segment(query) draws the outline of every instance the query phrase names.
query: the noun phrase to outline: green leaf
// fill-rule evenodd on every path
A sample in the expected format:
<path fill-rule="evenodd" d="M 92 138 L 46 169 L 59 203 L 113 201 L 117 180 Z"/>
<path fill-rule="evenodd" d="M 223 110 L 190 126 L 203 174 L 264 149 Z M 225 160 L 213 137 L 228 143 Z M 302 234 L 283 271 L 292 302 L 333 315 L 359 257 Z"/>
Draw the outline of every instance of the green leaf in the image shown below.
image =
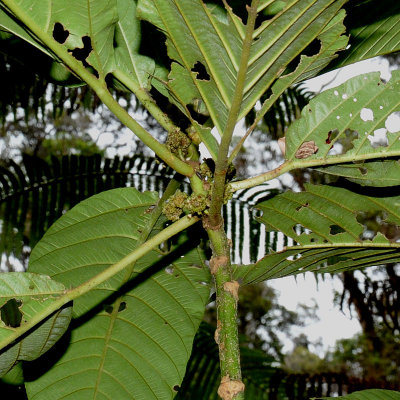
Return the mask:
<path fill-rule="evenodd" d="M 200 323 L 209 294 L 209 273 L 204 264 L 204 255 L 196 246 L 195 236 L 180 235 L 172 244 L 171 252 L 166 249 L 154 249 L 136 263 L 74 302 L 75 316 L 79 318 L 72 331 L 69 346 L 52 368 L 37 380 L 27 384 L 28 396 L 37 399 L 58 399 L 73 395 L 74 399 L 92 399 L 101 395 L 111 398 L 138 399 L 169 399 L 175 395 L 174 386 L 180 385 L 190 353 L 194 336 Z M 101 193 L 77 205 L 53 225 L 33 251 L 29 270 L 44 271 L 66 285 L 75 287 L 109 266 L 117 262 L 141 244 L 141 231 L 151 223 L 152 211 L 158 200 L 157 193 L 140 193 L 131 187 Z"/>
<path fill-rule="evenodd" d="M 16 338 L 17 342 L 0 351 L 0 377 L 5 374 L 20 360 L 30 361 L 39 357 L 52 347 L 64 333 L 68 327 L 72 313 L 72 306 L 64 307 L 38 325 L 34 330 L 20 338 L 19 328 L 43 310 L 65 291 L 65 286 L 45 276 L 31 273 L 21 273 L 14 272 L 0 274 L 0 342 L 11 337 Z"/>
<path fill-rule="evenodd" d="M 66 8 L 65 2 L 61 0 L 52 1 L 48 0 L 38 2 L 34 0 L 11 0 L 4 3 L 17 9 L 23 10 L 23 14 L 31 18 L 36 25 L 51 38 L 64 45 L 72 55 L 86 67 L 92 67 L 94 74 L 103 79 L 114 67 L 114 54 L 113 45 L 115 26 L 118 20 L 117 5 L 117 0 L 91 0 L 84 2 L 77 0 L 68 1 L 68 8 Z M 27 35 L 18 35 L 25 40 Z M 6 24 L 5 28 L 12 31 Z"/>
<path fill-rule="evenodd" d="M 225 19 L 199 0 L 167 1 L 139 0 L 138 7 L 141 17 L 151 22 L 166 34 L 168 53 L 173 62 L 168 84 L 173 100 L 180 103 L 181 109 L 185 109 L 190 102 L 193 106 L 199 99 L 203 102 L 213 122 L 221 135 L 224 130 L 235 90 L 243 44 L 245 27 L 239 18 L 228 8 Z M 310 43 L 327 29 L 336 16 L 344 1 L 291 0 L 287 2 L 286 7 L 275 18 L 263 22 L 255 32 L 248 63 L 248 71 L 243 96 L 243 104 L 237 119 L 242 118 L 253 107 L 260 97 L 282 73 L 292 60 L 302 52 Z M 322 59 L 328 62 L 327 54 L 323 52 L 321 62 L 307 65 L 302 72 L 305 73 L 312 64 L 312 75 L 316 74 L 325 64 Z M 204 112 L 201 103 L 198 112 Z M 190 117 L 188 110 L 186 114 Z"/>
<path fill-rule="evenodd" d="M 118 21 L 116 26 L 114 42 L 115 50 L 115 57 L 116 69 L 120 70 L 131 80 L 132 80 L 142 88 L 150 89 L 150 83 L 152 76 L 166 75 L 166 71 L 162 75 L 160 68 L 156 68 L 155 61 L 151 58 L 140 54 L 139 51 L 141 40 L 141 29 L 140 22 L 136 16 L 136 2 L 131 0 L 118 0 L 117 4 L 118 16 Z"/>
<path fill-rule="evenodd" d="M 400 399 L 400 392 L 393 391 L 380 389 L 372 389 L 366 390 L 356 392 L 343 396 L 335 397 L 335 399 L 350 400 L 396 400 Z M 325 397 L 323 398 L 317 398 L 323 400 L 332 399 L 332 397 Z"/>
<path fill-rule="evenodd" d="M 340 54 L 337 60 L 328 66 L 328 69 L 338 68 L 359 61 L 378 56 L 392 53 L 400 50 L 400 29 L 398 29 L 400 22 L 400 2 L 389 0 L 371 0 L 365 1 L 351 0 L 346 8 L 348 15 L 345 21 L 346 26 L 350 35 L 349 48 Z"/>
<path fill-rule="evenodd" d="M 337 57 L 337 53 L 343 50 L 346 46 L 348 42 L 348 37 L 343 35 L 345 31 L 345 27 L 343 21 L 345 14 L 344 10 L 341 10 L 329 23 L 321 32 L 317 38 L 320 43 L 320 48 L 317 54 L 311 55 L 301 55 L 300 60 L 294 71 L 282 75 L 271 87 L 272 95 L 264 102 L 262 107 L 257 114 L 257 120 L 260 120 L 267 110 L 276 103 L 285 90 L 297 82 L 313 77 L 329 62 Z"/>
<path fill-rule="evenodd" d="M 400 196 L 382 197 L 365 196 L 342 188 L 323 185 L 306 185 L 306 191 L 298 193 L 289 191 L 257 205 L 258 209 L 264 214 L 258 219 L 266 225 L 266 229 L 270 231 L 280 231 L 303 246 L 318 247 L 336 246 L 340 245 L 367 246 L 400 247 L 400 243 L 396 242 L 396 237 L 385 237 L 383 233 L 390 234 L 384 230 L 389 226 L 400 227 Z M 369 232 L 365 224 L 369 215 L 374 215 L 381 223 L 378 228 L 384 233 L 378 232 L 369 238 Z"/>
<path fill-rule="evenodd" d="M 235 266 L 234 273 L 235 278 L 242 284 L 247 284 L 256 283 L 278 278 L 295 275 L 306 272 L 329 273 L 338 273 L 350 270 L 359 269 L 367 267 L 399 262 L 400 260 L 400 254 L 397 248 L 384 249 L 380 248 L 369 249 L 356 247 L 350 248 L 328 248 L 306 249 L 296 246 L 280 252 L 268 254 L 253 265 L 243 265 Z"/>
<path fill-rule="evenodd" d="M 279 231 L 299 244 L 288 248 L 280 252 L 268 254 L 253 266 L 237 267 L 235 275 L 246 283 L 256 282 L 311 271 L 334 273 L 374 265 L 400 261 L 400 243 L 396 238 L 400 228 L 400 196 L 384 197 L 365 196 L 342 188 L 317 185 L 307 185 L 304 193 L 287 192 L 256 205 L 263 215 L 257 219 L 264 224 L 267 231 Z"/>
<path fill-rule="evenodd" d="M 400 109 L 400 71 L 393 71 L 391 81 L 384 83 L 380 80 L 379 73 L 364 74 L 350 79 L 339 87 L 328 90 L 315 97 L 302 111 L 301 118 L 293 123 L 286 132 L 286 160 L 295 161 L 298 167 L 347 162 L 400 155 L 400 130 L 398 125 L 392 123 Z M 303 150 L 312 147 L 308 153 Z"/>
<path fill-rule="evenodd" d="M 343 177 L 351 181 L 364 186 L 386 187 L 391 186 L 396 186 L 400 185 L 400 160 L 386 160 L 384 161 L 372 161 L 361 163 L 341 164 L 330 166 L 317 168 L 318 171 L 328 174 Z"/>
<path fill-rule="evenodd" d="M 51 54 L 40 42 L 31 35 L 19 24 L 3 9 L 0 4 L 0 26 L 3 30 L 13 34 L 21 38 L 45 53 L 51 57 Z"/>

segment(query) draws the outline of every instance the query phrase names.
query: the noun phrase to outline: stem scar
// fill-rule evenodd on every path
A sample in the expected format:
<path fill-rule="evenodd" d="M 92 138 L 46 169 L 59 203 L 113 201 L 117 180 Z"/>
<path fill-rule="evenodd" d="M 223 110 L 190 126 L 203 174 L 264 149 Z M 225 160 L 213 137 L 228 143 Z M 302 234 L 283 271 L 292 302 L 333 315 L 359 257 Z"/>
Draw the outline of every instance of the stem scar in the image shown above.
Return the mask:
<path fill-rule="evenodd" d="M 225 282 L 224 285 L 224 290 L 227 292 L 231 293 L 231 294 L 237 302 L 238 300 L 238 291 L 240 286 L 238 282 L 236 281 L 232 281 L 228 282 Z"/>
<path fill-rule="evenodd" d="M 215 256 L 210 259 L 210 268 L 211 274 L 215 275 L 220 267 L 223 266 L 225 266 L 228 262 L 229 261 L 227 256 Z"/>
<path fill-rule="evenodd" d="M 243 392 L 244 392 L 245 386 L 241 380 L 231 380 L 228 374 L 221 379 L 220 387 L 219 385 L 218 391 L 218 395 L 224 400 L 232 400 L 238 393 Z"/>

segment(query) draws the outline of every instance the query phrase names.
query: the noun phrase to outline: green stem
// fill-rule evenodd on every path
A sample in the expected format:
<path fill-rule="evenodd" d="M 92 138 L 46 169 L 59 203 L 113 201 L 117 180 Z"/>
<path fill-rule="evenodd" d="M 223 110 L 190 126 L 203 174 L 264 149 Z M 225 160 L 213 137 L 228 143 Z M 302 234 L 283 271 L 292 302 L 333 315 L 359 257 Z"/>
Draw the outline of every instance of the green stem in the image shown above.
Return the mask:
<path fill-rule="evenodd" d="M 45 309 L 34 315 L 28 322 L 13 330 L 13 334 L 8 336 L 0 341 L 0 349 L 4 348 L 23 334 L 31 329 L 45 318 L 66 304 L 75 299 L 90 291 L 95 287 L 108 280 L 121 271 L 130 266 L 154 248 L 173 236 L 199 221 L 198 217 L 187 215 L 169 226 L 153 237 L 119 261 L 80 285 L 74 288 L 67 290 L 50 305 Z"/>
<path fill-rule="evenodd" d="M 142 87 L 136 82 L 127 74 L 120 69 L 116 69 L 113 74 L 117 80 L 127 87 L 136 97 L 140 102 L 150 113 L 159 123 L 165 130 L 169 132 L 179 128 L 175 125 L 172 121 L 157 105 L 154 100 L 146 89 Z"/>
<path fill-rule="evenodd" d="M 255 22 L 257 14 L 258 0 L 253 0 L 251 7 L 248 7 L 248 19 L 246 27 L 246 32 L 244 41 L 233 100 L 232 105 L 229 111 L 227 122 L 222 135 L 216 162 L 212 192 L 212 198 L 209 212 L 211 224 L 217 226 L 221 225 L 221 210 L 224 198 L 226 174 L 228 166 L 227 157 L 234 129 L 235 128 L 243 97 L 243 91 L 245 83 L 250 52 L 253 36 Z M 226 2 L 224 2 L 227 8 Z"/>
<path fill-rule="evenodd" d="M 209 228 L 208 233 L 212 246 L 213 256 L 210 261 L 211 272 L 214 278 L 216 293 L 217 323 L 217 327 L 215 338 L 219 348 L 219 352 L 221 376 L 221 381 L 218 393 L 222 399 L 234 399 L 239 400 L 244 399 L 244 387 L 241 374 L 239 341 L 237 325 L 237 314 L 238 292 L 239 284 L 232 279 L 232 267 L 230 261 L 230 249 L 223 226 L 217 231 Z M 234 393 L 234 397 L 229 397 L 226 392 Z"/>
<path fill-rule="evenodd" d="M 217 157 L 209 213 L 203 221 L 206 226 L 212 249 L 212 257 L 210 261 L 210 269 L 215 281 L 218 324 L 215 336 L 219 349 L 221 376 L 221 381 L 218 391 L 219 396 L 225 400 L 232 399 L 239 400 L 244 399 L 244 386 L 242 382 L 237 321 L 238 283 L 232 279 L 232 268 L 230 260 L 230 248 L 224 228 L 221 212 L 224 200 L 226 177 L 228 166 L 227 158 L 230 144 L 242 102 L 254 27 L 257 14 L 258 0 L 253 0 L 251 5 L 248 9 L 248 18 L 241 57 L 232 105 L 229 111 L 227 122 L 222 135 Z M 230 8 L 224 0 L 225 8 Z"/>
<path fill-rule="evenodd" d="M 241 189 L 247 189 L 261 184 L 265 182 L 273 179 L 293 169 L 293 162 L 285 162 L 278 167 L 273 170 L 264 173 L 244 180 L 231 182 L 228 185 L 228 189 L 231 193 Z"/>
<path fill-rule="evenodd" d="M 16 4 L 15 0 L 2 0 L 3 3 L 34 35 L 38 39 L 47 47 L 66 65 L 93 89 L 99 98 L 119 119 L 126 126 L 145 144 L 152 150 L 168 165 L 181 174 L 190 177 L 194 172 L 192 167 L 174 155 L 162 144 L 152 137 L 152 135 L 133 119 L 123 107 L 121 107 L 108 90 L 104 78 L 104 73 L 99 70 L 100 78 L 98 79 L 85 68 L 82 63 L 77 60 L 69 53 L 65 47 L 53 39 L 53 37 L 46 32 L 27 14 L 22 6 Z"/>

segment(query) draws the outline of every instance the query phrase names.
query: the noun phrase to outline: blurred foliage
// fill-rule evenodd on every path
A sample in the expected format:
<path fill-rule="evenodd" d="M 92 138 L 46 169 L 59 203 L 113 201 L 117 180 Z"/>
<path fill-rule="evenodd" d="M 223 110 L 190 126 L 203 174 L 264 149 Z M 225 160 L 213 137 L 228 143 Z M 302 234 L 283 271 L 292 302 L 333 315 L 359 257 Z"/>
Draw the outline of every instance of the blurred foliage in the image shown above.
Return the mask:
<path fill-rule="evenodd" d="M 376 327 L 376 332 L 382 344 L 379 352 L 370 350 L 369 340 L 364 333 L 358 334 L 351 338 L 339 340 L 334 349 L 327 354 L 325 361 L 333 372 L 346 374 L 349 378 L 356 379 L 362 382 L 365 388 L 383 388 L 387 389 L 400 390 L 400 334 L 395 335 L 385 326 L 381 325 Z"/>

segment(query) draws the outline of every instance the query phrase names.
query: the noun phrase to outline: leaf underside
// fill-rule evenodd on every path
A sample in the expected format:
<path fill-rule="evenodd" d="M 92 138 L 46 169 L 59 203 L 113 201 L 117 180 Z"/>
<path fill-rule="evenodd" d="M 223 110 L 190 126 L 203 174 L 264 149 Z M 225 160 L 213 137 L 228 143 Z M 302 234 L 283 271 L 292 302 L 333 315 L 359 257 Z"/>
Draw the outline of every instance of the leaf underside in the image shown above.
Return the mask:
<path fill-rule="evenodd" d="M 39 357 L 51 348 L 60 338 L 68 328 L 72 314 L 72 307 L 68 305 L 50 316 L 37 326 L 28 334 L 19 339 L 18 327 L 22 326 L 38 313 L 45 309 L 58 297 L 64 292 L 65 286 L 51 279 L 47 276 L 29 273 L 12 272 L 0 274 L 0 309 L 1 313 L 0 328 L 0 341 L 12 336 L 18 341 L 0 351 L 0 377 L 9 371 L 20 360 L 30 361 Z"/>
<path fill-rule="evenodd" d="M 168 56 L 173 60 L 166 88 L 171 100 L 193 121 L 193 114 L 188 108 L 194 108 L 197 113 L 209 115 L 220 134 L 224 131 L 235 90 L 244 38 L 245 26 L 239 18 L 229 9 L 225 13 L 216 11 L 199 0 L 168 1 L 140 0 L 138 4 L 139 16 L 157 26 L 167 37 Z M 302 58 L 301 67 L 286 83 L 286 88 L 296 81 L 316 75 L 334 57 L 336 52 L 346 46 L 347 38 L 339 36 L 345 31 L 341 22 L 345 14 L 339 11 L 343 1 L 292 0 L 287 2 L 286 8 L 272 19 L 265 21 L 255 31 L 247 67 L 247 74 L 243 94 L 243 101 L 238 117 L 238 121 L 249 112 L 261 96 L 285 70 L 293 59 L 318 37 L 323 45 L 315 56 Z M 215 153 L 215 147 L 209 132 L 202 131 L 202 137 L 211 153 Z"/>
<path fill-rule="evenodd" d="M 203 314 L 209 293 L 209 274 L 204 265 L 202 252 L 183 235 L 168 253 L 156 248 L 134 264 L 134 271 L 125 270 L 78 299 L 74 304 L 75 317 L 79 317 L 74 324 L 68 349 L 48 372 L 35 381 L 26 384 L 30 399 L 60 399 L 70 395 L 75 399 L 107 398 L 140 399 L 170 399 L 175 392 L 174 387 L 180 385 L 191 350 L 192 342 Z M 122 258 L 136 248 L 142 230 L 149 222 L 151 211 L 159 197 L 154 193 L 146 192 L 142 194 L 131 187 L 104 192 L 80 203 L 54 224 L 32 252 L 29 271 L 43 271 L 68 286 L 76 286 Z"/>
<path fill-rule="evenodd" d="M 279 231 L 299 244 L 280 252 L 268 254 L 253 266 L 236 267 L 236 276 L 246 283 L 255 282 L 311 271 L 332 273 L 374 265 L 380 265 L 400 260 L 400 243 L 398 239 L 400 231 L 400 196 L 384 197 L 374 197 L 356 193 L 343 188 L 318 185 L 307 185 L 304 193 L 287 192 L 256 205 L 263 214 L 257 219 L 264 224 L 267 231 Z"/>
<path fill-rule="evenodd" d="M 326 167 L 315 168 L 319 171 L 329 175 L 338 176 L 345 178 L 350 181 L 358 184 L 364 186 L 382 187 L 399 186 L 400 184 L 400 160 L 394 160 L 370 161 L 355 163 L 339 164 Z"/>

